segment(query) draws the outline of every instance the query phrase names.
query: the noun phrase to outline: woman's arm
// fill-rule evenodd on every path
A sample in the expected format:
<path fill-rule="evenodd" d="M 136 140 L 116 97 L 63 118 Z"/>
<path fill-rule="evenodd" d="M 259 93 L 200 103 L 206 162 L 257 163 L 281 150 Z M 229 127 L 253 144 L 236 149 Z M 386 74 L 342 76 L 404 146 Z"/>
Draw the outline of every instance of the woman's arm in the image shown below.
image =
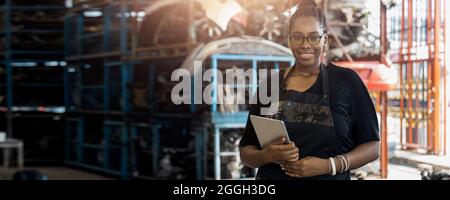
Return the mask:
<path fill-rule="evenodd" d="M 379 158 L 379 148 L 380 146 L 379 141 L 372 141 L 374 142 L 370 142 L 362 144 L 358 146 L 347 154 L 350 166 L 349 168 L 350 170 L 357 169 Z M 339 165 L 339 171 L 341 167 Z"/>
<path fill-rule="evenodd" d="M 245 165 L 252 168 L 257 168 L 264 165 L 268 164 L 269 162 L 265 161 L 268 160 L 262 151 L 262 150 L 257 149 L 257 147 L 252 145 L 247 145 L 249 146 L 240 147 L 240 156 L 243 163 Z"/>
<path fill-rule="evenodd" d="M 274 141 L 270 144 L 266 145 L 263 150 L 259 150 L 256 146 L 250 145 L 245 146 L 240 148 L 240 153 L 241 159 L 245 165 L 252 168 L 256 168 L 267 164 L 275 162 L 288 161 L 294 161 L 298 160 L 299 156 L 298 149 L 294 143 L 284 144 L 285 138 L 281 138 Z"/>
<path fill-rule="evenodd" d="M 286 171 L 287 175 L 294 177 L 305 177 L 316 176 L 320 175 L 331 174 L 330 167 L 330 159 L 323 159 L 315 157 L 307 157 L 300 160 L 293 162 L 287 162 L 282 164 L 283 171 Z M 375 160 L 379 157 L 379 141 L 374 141 L 359 145 L 347 154 L 350 166 L 349 165 L 349 170 L 356 169 L 361 167 Z M 342 169 L 341 159 L 334 158 L 336 165 L 336 171 L 339 173 Z"/>

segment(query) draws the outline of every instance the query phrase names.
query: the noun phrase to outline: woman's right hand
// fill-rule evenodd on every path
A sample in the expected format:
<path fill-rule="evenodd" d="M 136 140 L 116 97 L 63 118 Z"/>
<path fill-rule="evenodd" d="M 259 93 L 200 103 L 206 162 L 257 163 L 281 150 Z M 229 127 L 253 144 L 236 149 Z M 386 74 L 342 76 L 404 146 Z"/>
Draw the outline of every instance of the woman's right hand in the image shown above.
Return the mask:
<path fill-rule="evenodd" d="M 286 138 L 282 137 L 265 146 L 263 150 L 262 150 L 267 159 L 268 163 L 281 162 L 286 161 L 293 162 L 298 160 L 299 158 L 299 149 L 295 146 L 296 145 L 292 142 L 288 144 L 284 144 Z"/>

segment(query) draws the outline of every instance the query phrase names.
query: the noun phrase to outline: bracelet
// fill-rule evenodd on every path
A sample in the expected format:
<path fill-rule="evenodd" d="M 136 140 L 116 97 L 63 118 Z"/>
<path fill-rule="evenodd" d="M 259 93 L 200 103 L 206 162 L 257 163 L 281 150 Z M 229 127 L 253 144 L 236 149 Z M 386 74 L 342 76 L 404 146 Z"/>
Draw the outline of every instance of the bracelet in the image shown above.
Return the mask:
<path fill-rule="evenodd" d="M 337 158 L 339 159 L 341 166 L 341 168 L 340 173 L 346 172 L 343 170 L 345 170 L 346 166 L 346 165 L 345 161 L 343 157 L 344 156 L 338 155 Z"/>
<path fill-rule="evenodd" d="M 336 175 L 336 167 L 335 162 L 333 157 L 328 158 L 330 159 L 332 170 L 331 175 L 334 176 Z"/>
<path fill-rule="evenodd" d="M 343 155 L 346 160 L 347 166 L 346 170 L 347 172 L 350 168 L 350 161 L 347 154 L 345 154 Z"/>
<path fill-rule="evenodd" d="M 341 159 L 343 161 L 344 167 L 343 169 L 342 167 L 341 173 L 348 171 L 350 166 L 348 159 L 348 156 L 344 154 L 345 155 L 338 155 L 337 157 Z"/>
<path fill-rule="evenodd" d="M 348 170 L 349 166 L 347 160 L 347 158 L 346 160 L 344 156 L 341 156 L 345 163 L 345 169 L 342 171 L 345 172 Z"/>
<path fill-rule="evenodd" d="M 328 169 L 328 174 L 331 174 L 332 170 L 332 168 L 331 164 L 332 166 L 331 161 L 332 160 L 328 159 L 328 164 L 329 162 Z"/>

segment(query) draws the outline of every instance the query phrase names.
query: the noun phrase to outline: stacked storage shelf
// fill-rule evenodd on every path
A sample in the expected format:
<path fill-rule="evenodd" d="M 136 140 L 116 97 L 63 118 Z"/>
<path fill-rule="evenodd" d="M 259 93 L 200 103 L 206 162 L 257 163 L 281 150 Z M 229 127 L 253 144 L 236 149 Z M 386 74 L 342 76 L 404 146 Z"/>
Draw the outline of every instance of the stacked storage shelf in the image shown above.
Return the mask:
<path fill-rule="evenodd" d="M 124 16 L 128 11 L 128 2 L 110 3 L 106 1 L 74 1 L 65 18 L 65 53 L 68 63 L 64 71 L 64 81 L 65 85 L 64 100 L 67 111 L 66 117 L 65 142 L 65 163 L 99 171 L 124 178 L 129 178 L 130 155 L 129 150 L 129 130 L 125 123 L 127 115 L 130 111 L 129 93 L 126 86 L 132 78 L 133 64 L 121 58 L 129 53 L 129 20 Z"/>
<path fill-rule="evenodd" d="M 58 126 L 62 125 L 61 116 L 64 112 L 63 101 L 63 67 L 67 64 L 64 60 L 64 53 L 63 18 L 65 10 L 64 1 L 48 1 L 44 4 L 37 4 L 31 1 L 15 0 L 1 0 L 0 5 L 0 82 L 0 110 L 3 117 L 0 130 L 7 132 L 9 137 L 21 139 L 25 141 L 25 161 L 62 160 L 63 154 L 54 153 L 62 149 L 61 141 L 63 136 L 57 132 Z M 52 130 L 47 129 L 48 124 L 52 124 Z M 31 126 L 22 126 L 27 123 Z"/>
<path fill-rule="evenodd" d="M 65 84 L 65 106 L 67 110 L 66 120 L 65 163 L 97 171 L 127 179 L 132 178 L 158 179 L 167 178 L 187 178 L 183 172 L 185 167 L 175 167 L 171 165 L 195 167 L 195 164 L 183 164 L 196 159 L 181 156 L 188 148 L 189 129 L 189 116 L 182 115 L 177 118 L 158 113 L 165 106 L 156 105 L 154 99 L 156 87 L 156 68 L 162 64 L 134 60 L 130 59 L 132 49 L 133 33 L 132 28 L 137 20 L 130 14 L 138 11 L 135 7 L 139 1 L 74 1 L 73 6 L 65 16 L 65 37 L 66 47 L 65 52 L 68 63 L 64 70 Z M 178 163 L 167 164 L 174 160 Z"/>

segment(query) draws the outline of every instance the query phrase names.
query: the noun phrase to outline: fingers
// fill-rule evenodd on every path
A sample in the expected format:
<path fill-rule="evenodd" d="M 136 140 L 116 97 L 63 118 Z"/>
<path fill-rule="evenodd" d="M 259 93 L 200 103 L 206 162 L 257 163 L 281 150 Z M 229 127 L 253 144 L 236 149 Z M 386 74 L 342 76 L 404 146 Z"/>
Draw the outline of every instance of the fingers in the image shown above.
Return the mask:
<path fill-rule="evenodd" d="M 298 154 L 298 149 L 294 149 L 292 150 L 283 152 L 283 155 L 284 161 L 289 161 L 294 159 L 298 157 L 299 153 Z"/>
<path fill-rule="evenodd" d="M 281 165 L 282 168 L 289 171 L 298 171 L 296 172 L 302 171 L 302 165 L 304 164 L 301 160 L 297 160 L 293 162 L 283 162 Z"/>
<path fill-rule="evenodd" d="M 279 145 L 284 144 L 284 143 L 286 140 L 286 138 L 285 137 L 281 137 L 281 138 L 276 139 L 270 143 L 273 144 Z"/>
<path fill-rule="evenodd" d="M 271 142 L 271 144 L 277 144 L 282 145 L 280 144 L 285 144 L 286 140 L 286 137 L 283 137 L 279 138 Z M 290 144 L 294 144 L 294 146 L 296 145 L 292 142 L 288 143 Z"/>
<path fill-rule="evenodd" d="M 292 162 L 298 160 L 299 158 L 299 149 L 295 146 L 296 145 L 292 142 L 288 144 L 277 144 L 276 145 L 277 141 L 276 139 L 273 143 L 268 146 L 267 151 L 269 153 L 271 153 L 274 161 L 288 161 Z M 286 140 L 286 139 L 287 138 L 283 137 L 278 139 L 278 142 L 282 142 Z"/>
<path fill-rule="evenodd" d="M 291 163 L 287 164 L 289 163 L 284 163 L 286 164 L 281 165 L 282 169 L 286 171 L 292 171 L 290 172 L 295 171 L 294 166 L 295 165 Z"/>
<path fill-rule="evenodd" d="M 302 167 L 299 165 L 301 164 L 297 165 L 289 165 L 288 170 L 294 172 L 302 172 Z"/>
<path fill-rule="evenodd" d="M 297 165 L 296 163 L 282 163 L 281 167 L 284 172 L 285 170 L 285 174 L 289 176 L 298 178 L 301 177 L 303 172 L 302 171 Z"/>
<path fill-rule="evenodd" d="M 286 153 L 287 154 L 297 154 L 299 153 L 299 149 L 297 147 L 293 146 L 289 146 L 283 145 L 285 146 L 281 146 L 280 149 L 282 151 Z"/>
<path fill-rule="evenodd" d="M 280 149 L 281 150 L 285 151 L 289 151 L 297 148 L 294 143 L 289 143 L 291 144 L 286 144 L 278 145 Z"/>
<path fill-rule="evenodd" d="M 301 178 L 302 176 L 299 175 L 294 173 L 288 172 L 285 173 L 285 174 L 291 177 L 297 178 Z"/>
<path fill-rule="evenodd" d="M 290 144 L 288 145 L 283 145 L 278 146 L 278 148 L 281 154 L 281 161 L 288 161 L 292 162 L 298 160 L 299 156 L 299 150 L 297 147 L 289 146 Z"/>
<path fill-rule="evenodd" d="M 284 149 L 283 151 L 285 155 L 299 154 L 297 153 L 299 153 L 299 149 L 295 147 L 294 148 Z"/>
<path fill-rule="evenodd" d="M 293 155 L 293 157 L 291 157 L 286 161 L 290 162 L 294 162 L 298 160 L 299 158 L 299 154 L 295 154 L 297 155 Z"/>

